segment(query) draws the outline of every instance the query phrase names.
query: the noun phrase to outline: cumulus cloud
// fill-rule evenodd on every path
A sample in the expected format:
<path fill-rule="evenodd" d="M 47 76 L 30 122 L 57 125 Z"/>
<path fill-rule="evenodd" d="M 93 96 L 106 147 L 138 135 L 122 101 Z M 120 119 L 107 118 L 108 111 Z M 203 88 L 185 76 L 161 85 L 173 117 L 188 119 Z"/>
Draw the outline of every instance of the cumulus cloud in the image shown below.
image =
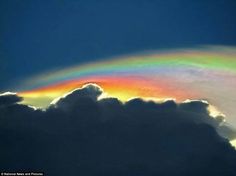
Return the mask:
<path fill-rule="evenodd" d="M 15 96 L 1 101 L 0 112 L 0 137 L 1 141 L 0 150 L 0 171 L 22 171 L 32 170 L 43 171 L 47 175 L 101 175 L 106 176 L 115 175 L 139 176 L 159 175 L 163 176 L 170 175 L 192 176 L 217 175 L 232 176 L 236 174 L 236 152 L 227 139 L 219 135 L 220 128 L 222 128 L 222 121 L 218 118 L 212 118 L 207 109 L 209 105 L 207 102 L 197 101 L 191 101 L 179 104 L 172 100 L 161 103 L 157 103 L 152 101 L 147 101 L 137 98 L 124 103 L 115 98 L 111 98 L 97 99 L 102 93 L 102 89 L 95 85 L 88 85 L 80 89 L 75 90 L 60 98 L 52 104 L 45 111 L 38 109 L 36 110 L 25 105 L 17 104 L 22 98 Z M 227 126 L 224 125 L 225 135 L 232 134 Z"/>
<path fill-rule="evenodd" d="M 9 92 L 5 92 L 7 93 L 0 94 L 0 106 L 6 106 L 14 104 L 19 102 L 23 100 L 22 98 L 16 95 L 16 93 Z"/>
<path fill-rule="evenodd" d="M 87 84 L 81 88 L 73 90 L 73 91 L 66 94 L 62 97 L 60 97 L 55 100 L 51 103 L 51 105 L 60 109 L 69 110 L 70 112 L 70 108 L 73 106 L 77 106 L 77 103 L 81 103 L 87 100 L 97 101 L 97 99 L 103 92 L 102 88 L 94 84 Z"/>

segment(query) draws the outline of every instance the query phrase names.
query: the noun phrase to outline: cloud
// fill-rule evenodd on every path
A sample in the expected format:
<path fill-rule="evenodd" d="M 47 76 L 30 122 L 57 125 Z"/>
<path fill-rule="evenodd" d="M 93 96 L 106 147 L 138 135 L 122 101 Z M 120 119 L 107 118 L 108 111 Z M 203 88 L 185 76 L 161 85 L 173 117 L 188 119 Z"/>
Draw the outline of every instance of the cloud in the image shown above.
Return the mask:
<path fill-rule="evenodd" d="M 233 176 L 236 172 L 236 150 L 232 147 L 227 139 L 220 136 L 218 131 L 222 126 L 222 121 L 218 118 L 212 118 L 207 109 L 209 105 L 207 102 L 199 101 L 191 101 L 183 103 L 177 103 L 171 100 L 162 103 L 158 103 L 151 101 L 147 101 L 137 98 L 124 103 L 115 98 L 110 98 L 98 99 L 102 93 L 102 89 L 95 85 L 85 85 L 82 89 L 77 89 L 58 99 L 45 110 L 35 109 L 18 103 L 21 98 L 14 94 L 15 100 L 3 100 L 0 108 L 0 137 L 1 141 L 0 150 L 0 171 L 43 171 L 47 175 L 101 175 L 105 176 L 116 175 L 138 176 L 161 175 L 191 176 L 200 175 L 216 175 Z M 224 125 L 225 135 L 231 134 L 228 127 Z"/>
<path fill-rule="evenodd" d="M 0 106 L 6 106 L 14 104 L 19 102 L 23 100 L 22 98 L 16 95 L 16 93 L 9 92 L 5 92 L 7 93 L 0 94 Z"/>
<path fill-rule="evenodd" d="M 87 84 L 81 88 L 73 90 L 73 91 L 66 94 L 62 97 L 60 97 L 55 100 L 51 103 L 52 105 L 53 106 L 60 109 L 66 109 L 70 111 L 70 108 L 73 106 L 77 106 L 77 103 L 81 103 L 87 100 L 97 101 L 98 98 L 103 92 L 102 88 L 94 84 Z"/>

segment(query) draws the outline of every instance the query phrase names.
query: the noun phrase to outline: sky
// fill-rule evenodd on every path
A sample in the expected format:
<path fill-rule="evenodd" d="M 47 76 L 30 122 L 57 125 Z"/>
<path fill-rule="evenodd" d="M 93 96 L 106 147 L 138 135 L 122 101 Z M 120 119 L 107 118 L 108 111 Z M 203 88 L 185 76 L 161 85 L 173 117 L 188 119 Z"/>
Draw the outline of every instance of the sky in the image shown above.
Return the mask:
<path fill-rule="evenodd" d="M 0 90 L 4 91 L 15 88 L 15 83 L 36 74 L 76 64 L 99 60 L 116 56 L 151 50 L 171 49 L 191 47 L 198 45 L 227 45 L 234 46 L 236 42 L 236 37 L 235 10 L 236 4 L 234 0 L 195 0 L 191 1 L 185 0 L 176 0 L 156 1 L 150 0 L 142 1 L 138 0 L 114 1 L 98 0 L 76 1 L 42 1 L 13 0 L 9 1 L 0 1 L 0 37 L 1 81 L 5 83 L 0 85 Z"/>
<path fill-rule="evenodd" d="M 74 175 L 79 173 L 83 175 L 177 175 L 218 175 L 233 176 L 236 172 L 236 119 L 235 114 L 236 92 L 236 0 L 116 0 L 3 0 L 0 3 L 0 153 L 0 171 L 15 171 L 32 169 L 36 171 L 44 171 L 46 175 Z"/>

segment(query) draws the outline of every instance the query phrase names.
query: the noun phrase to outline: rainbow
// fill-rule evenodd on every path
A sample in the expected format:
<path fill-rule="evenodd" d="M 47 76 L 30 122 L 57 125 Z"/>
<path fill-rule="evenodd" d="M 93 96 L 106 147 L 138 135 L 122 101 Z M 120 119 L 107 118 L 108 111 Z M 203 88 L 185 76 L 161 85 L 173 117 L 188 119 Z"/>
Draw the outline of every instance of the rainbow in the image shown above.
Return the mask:
<path fill-rule="evenodd" d="M 236 48 L 223 46 L 207 46 L 193 49 L 183 49 L 168 51 L 159 51 L 120 57 L 112 58 L 96 62 L 88 63 L 48 72 L 32 77 L 24 82 L 17 91 L 20 96 L 24 97 L 24 103 L 41 107 L 45 107 L 54 99 L 76 88 L 88 83 L 95 83 L 99 85 L 104 89 L 108 96 L 116 97 L 124 101 L 133 97 L 152 98 L 161 99 L 172 98 L 178 101 L 182 101 L 186 99 L 206 99 L 216 105 L 226 114 L 230 114 L 235 113 L 234 103 L 236 100 Z"/>
<path fill-rule="evenodd" d="M 208 52 L 206 49 L 190 50 L 178 50 L 175 52 L 171 52 L 159 54 L 152 54 L 137 56 L 133 56 L 117 58 L 113 58 L 108 60 L 76 66 L 71 67 L 57 71 L 49 72 L 36 76 L 29 80 L 28 79 L 29 85 L 33 88 L 50 85 L 56 83 L 68 80 L 83 78 L 96 75 L 104 76 L 105 75 L 115 75 L 119 74 L 126 75 L 143 75 L 145 71 L 152 71 L 153 69 L 166 72 L 165 68 L 172 67 L 177 67 L 180 69 L 191 68 L 199 68 L 212 70 L 225 71 L 236 72 L 236 62 L 235 58 L 236 52 L 236 48 L 213 47 Z"/>

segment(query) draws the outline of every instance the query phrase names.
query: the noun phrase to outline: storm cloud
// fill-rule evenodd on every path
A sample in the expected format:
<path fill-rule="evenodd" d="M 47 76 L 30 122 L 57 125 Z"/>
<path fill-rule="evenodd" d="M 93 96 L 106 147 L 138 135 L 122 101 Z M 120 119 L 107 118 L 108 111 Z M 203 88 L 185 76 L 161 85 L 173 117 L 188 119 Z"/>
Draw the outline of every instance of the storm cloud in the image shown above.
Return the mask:
<path fill-rule="evenodd" d="M 14 104 L 22 101 L 24 99 L 18 96 L 14 93 L 9 92 L 5 92 L 7 93 L 0 94 L 0 106 L 6 106 Z"/>
<path fill-rule="evenodd" d="M 75 90 L 60 98 L 53 102 L 46 110 L 37 109 L 18 103 L 23 99 L 14 94 L 0 96 L 0 171 L 41 171 L 48 175 L 89 175 L 118 176 L 122 175 L 133 176 L 144 176 L 159 175 L 164 176 L 171 175 L 192 176 L 207 175 L 232 176 L 236 174 L 236 150 L 230 145 L 229 141 L 226 137 L 233 138 L 234 131 L 224 125 L 222 117 L 214 118 L 209 115 L 208 109 L 209 103 L 201 101 L 191 101 L 183 103 L 177 103 L 171 100 L 165 102 L 159 103 L 151 101 L 147 101 L 137 98 L 124 103 L 115 98 L 111 98 L 97 99 L 103 92 L 101 88 L 91 84 Z"/>

